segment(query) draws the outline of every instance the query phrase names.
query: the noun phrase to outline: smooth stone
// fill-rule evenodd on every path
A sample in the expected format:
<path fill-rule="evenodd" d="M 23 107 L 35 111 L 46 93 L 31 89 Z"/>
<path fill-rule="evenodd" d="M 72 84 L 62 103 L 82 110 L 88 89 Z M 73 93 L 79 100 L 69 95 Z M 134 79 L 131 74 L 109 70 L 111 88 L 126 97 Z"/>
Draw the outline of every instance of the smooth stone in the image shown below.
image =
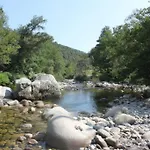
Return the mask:
<path fill-rule="evenodd" d="M 44 107 L 47 108 L 51 108 L 52 106 L 52 104 L 45 104 Z"/>
<path fill-rule="evenodd" d="M 31 111 L 33 114 L 36 110 L 36 108 L 35 107 L 32 107 L 28 110 Z"/>
<path fill-rule="evenodd" d="M 7 104 L 10 106 L 16 106 L 20 104 L 18 100 L 10 100 L 6 102 L 8 103 Z"/>
<path fill-rule="evenodd" d="M 95 121 L 89 119 L 86 124 L 90 126 L 94 126 L 95 125 Z"/>
<path fill-rule="evenodd" d="M 17 140 L 18 141 L 22 142 L 27 139 L 26 138 L 25 136 L 19 136 Z"/>
<path fill-rule="evenodd" d="M 29 110 L 29 108 L 27 107 L 23 107 L 22 112 L 22 113 L 27 114 Z"/>
<path fill-rule="evenodd" d="M 43 108 L 44 106 L 44 102 L 42 101 L 34 101 L 34 103 L 35 107 L 39 108 Z"/>
<path fill-rule="evenodd" d="M 50 146 L 54 148 L 60 149 L 60 148 L 65 150 L 78 149 L 80 148 L 89 146 L 92 140 L 95 136 L 95 130 L 79 121 L 76 120 L 69 116 L 61 115 L 56 114 L 51 118 L 48 119 L 48 125 L 46 135 L 46 143 Z"/>
<path fill-rule="evenodd" d="M 115 139 L 112 137 L 108 137 L 106 138 L 106 142 L 109 146 L 116 147 L 117 146 L 117 142 L 116 139 Z"/>
<path fill-rule="evenodd" d="M 143 134 L 145 135 L 142 135 L 142 138 L 150 141 L 150 131 L 147 132 Z"/>
<path fill-rule="evenodd" d="M 107 143 L 105 141 L 101 136 L 97 135 L 96 134 L 95 139 L 96 143 L 100 145 L 102 148 L 107 147 L 108 147 Z"/>
<path fill-rule="evenodd" d="M 42 116 L 43 118 L 47 120 L 50 116 L 50 118 L 55 115 L 60 115 L 71 116 L 71 113 L 66 110 L 63 108 L 59 106 L 55 106 L 57 107 L 50 108 L 46 108 L 43 113 Z"/>
<path fill-rule="evenodd" d="M 28 139 L 28 144 L 29 144 L 33 145 L 38 144 L 38 143 L 39 142 L 34 139 Z"/>
<path fill-rule="evenodd" d="M 123 113 L 119 114 L 114 118 L 114 122 L 117 124 L 126 124 L 124 123 L 134 124 L 136 120 L 136 118 L 135 117 L 128 114 L 121 114 Z"/>
<path fill-rule="evenodd" d="M 120 134 L 120 128 L 116 127 L 112 127 L 110 130 L 110 132 L 116 135 L 117 133 L 117 135 Z"/>
<path fill-rule="evenodd" d="M 27 138 L 32 138 L 34 136 L 30 133 L 27 133 L 23 135 Z"/>
<path fill-rule="evenodd" d="M 127 113 L 128 109 L 125 107 L 118 106 L 114 106 L 108 110 L 105 114 L 105 117 L 115 117 L 117 114 L 122 112 Z"/>
<path fill-rule="evenodd" d="M 98 134 L 103 138 L 105 138 L 111 136 L 110 133 L 103 129 L 99 129 L 97 132 L 97 134 Z"/>
<path fill-rule="evenodd" d="M 33 103 L 29 100 L 23 99 L 20 103 L 24 106 L 31 106 L 32 104 Z"/>
<path fill-rule="evenodd" d="M 96 123 L 100 121 L 100 118 L 98 117 L 92 117 L 92 120 L 96 122 Z"/>
<path fill-rule="evenodd" d="M 22 128 L 27 129 L 31 129 L 32 128 L 32 124 L 28 123 L 26 124 L 21 125 Z"/>

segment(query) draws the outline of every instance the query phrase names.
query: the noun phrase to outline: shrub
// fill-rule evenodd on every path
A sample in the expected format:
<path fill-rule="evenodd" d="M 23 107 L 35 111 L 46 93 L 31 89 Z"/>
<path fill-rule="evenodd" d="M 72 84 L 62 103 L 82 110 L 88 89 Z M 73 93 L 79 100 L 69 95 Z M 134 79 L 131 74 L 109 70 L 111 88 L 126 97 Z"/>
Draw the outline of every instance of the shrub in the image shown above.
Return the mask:
<path fill-rule="evenodd" d="M 0 75 L 0 85 L 4 86 L 8 86 L 10 84 L 10 80 L 11 74 L 7 72 L 1 72 Z"/>
<path fill-rule="evenodd" d="M 75 77 L 75 81 L 81 82 L 88 81 L 90 79 L 85 75 L 78 75 Z"/>

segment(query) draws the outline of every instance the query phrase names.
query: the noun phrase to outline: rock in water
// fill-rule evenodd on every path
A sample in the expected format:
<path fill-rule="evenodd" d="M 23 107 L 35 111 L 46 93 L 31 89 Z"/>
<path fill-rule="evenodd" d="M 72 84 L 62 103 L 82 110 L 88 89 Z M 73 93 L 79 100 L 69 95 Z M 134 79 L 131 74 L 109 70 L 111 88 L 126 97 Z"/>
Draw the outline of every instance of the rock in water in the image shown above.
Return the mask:
<path fill-rule="evenodd" d="M 51 118 L 49 118 L 48 123 L 48 125 L 46 135 L 46 144 L 53 148 L 57 148 L 63 150 L 78 150 L 82 147 L 86 147 L 90 144 L 92 139 L 95 137 L 95 130 L 84 124 L 76 120 L 71 117 L 62 115 L 56 115 Z"/>

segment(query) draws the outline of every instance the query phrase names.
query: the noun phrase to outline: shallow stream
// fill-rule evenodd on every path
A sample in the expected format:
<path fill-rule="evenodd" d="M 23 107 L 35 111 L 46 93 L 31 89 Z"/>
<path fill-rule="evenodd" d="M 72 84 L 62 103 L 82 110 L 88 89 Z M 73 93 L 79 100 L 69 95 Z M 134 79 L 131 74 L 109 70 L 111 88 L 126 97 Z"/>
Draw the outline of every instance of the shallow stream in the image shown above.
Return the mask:
<path fill-rule="evenodd" d="M 24 135 L 24 133 L 32 133 L 34 134 L 39 131 L 45 131 L 47 126 L 46 122 L 41 119 L 41 113 L 39 113 L 43 110 L 37 109 L 36 113 L 23 114 L 18 110 L 20 109 L 0 108 L 0 149 L 6 150 L 8 149 L 12 149 L 17 146 L 18 146 L 18 143 L 16 143 L 16 139 L 21 135 Z M 70 112 L 76 113 L 83 112 L 94 113 L 101 110 L 98 103 L 97 102 L 94 97 L 94 91 L 88 90 L 80 90 L 76 91 L 71 91 L 65 92 L 61 98 L 53 100 L 45 101 L 45 103 L 50 103 L 52 102 L 61 106 Z M 21 124 L 25 124 L 26 123 L 30 123 L 34 126 L 31 130 L 27 131 L 23 130 L 20 128 Z M 25 148 L 26 144 L 27 143 L 21 142 L 23 143 L 19 143 L 19 147 L 23 149 Z M 32 147 L 32 149 L 36 149 L 36 150 L 40 149 L 38 144 L 37 146 Z"/>

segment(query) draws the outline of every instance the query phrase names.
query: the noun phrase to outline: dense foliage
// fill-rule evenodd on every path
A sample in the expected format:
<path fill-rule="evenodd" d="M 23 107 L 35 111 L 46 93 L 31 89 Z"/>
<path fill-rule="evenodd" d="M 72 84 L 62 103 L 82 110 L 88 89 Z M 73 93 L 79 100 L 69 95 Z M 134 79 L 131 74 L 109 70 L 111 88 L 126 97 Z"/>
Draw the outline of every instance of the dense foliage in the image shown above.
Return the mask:
<path fill-rule="evenodd" d="M 150 7 L 134 11 L 130 16 L 126 19 L 124 24 L 113 28 L 107 26 L 102 29 L 99 39 L 97 40 L 97 44 L 89 53 L 90 58 L 89 60 L 88 55 L 83 52 L 61 45 L 54 41 L 53 37 L 44 31 L 44 24 L 46 21 L 42 16 L 38 17 L 34 16 L 28 24 L 20 26 L 19 28 L 14 30 L 9 27 L 7 23 L 7 18 L 2 8 L 0 8 L 0 70 L 1 74 L 0 80 L 3 82 L 0 84 L 8 84 L 10 81 L 22 76 L 32 77 L 35 73 L 39 73 L 41 72 L 53 74 L 57 79 L 70 78 L 74 78 L 82 81 L 91 79 L 86 75 L 93 73 L 93 79 L 97 78 L 97 77 L 101 80 L 113 81 L 118 82 L 127 82 L 139 84 L 150 84 L 150 15 Z M 90 61 L 94 67 L 94 72 L 91 66 Z"/>
<path fill-rule="evenodd" d="M 28 24 L 20 26 L 18 29 L 13 30 L 7 26 L 7 18 L 2 8 L 0 8 L 0 71 L 2 72 L 0 75 L 0 80 L 6 83 L 7 85 L 9 81 L 23 76 L 32 77 L 36 73 L 41 73 L 41 72 L 53 74 L 58 79 L 68 78 L 72 78 L 77 75 L 83 75 L 86 69 L 89 69 L 85 63 L 78 71 L 79 62 L 84 61 L 89 63 L 88 55 L 83 52 L 61 45 L 54 41 L 53 37 L 45 32 L 44 31 L 44 24 L 46 21 L 42 16 L 38 17 L 39 16 L 34 16 Z M 8 72 L 11 74 L 11 78 L 7 75 L 8 74 L 4 72 Z"/>
<path fill-rule="evenodd" d="M 12 55 L 16 54 L 17 50 L 19 47 L 18 41 L 19 35 L 14 31 L 8 27 L 7 22 L 7 18 L 2 8 L 0 8 L 0 70 L 1 70 L 5 69 L 6 65 L 8 65 L 10 63 L 11 57 Z"/>
<path fill-rule="evenodd" d="M 95 76 L 98 76 L 100 80 L 104 80 L 113 81 L 119 82 L 119 81 L 136 83 L 143 84 L 150 84 L 150 67 L 149 69 L 150 63 L 150 7 L 134 11 L 125 21 L 125 24 L 115 27 L 112 29 L 107 26 L 103 28 L 103 29 L 98 40 L 97 41 L 97 45 L 90 51 L 89 56 L 91 57 L 93 66 L 95 67 Z"/>

